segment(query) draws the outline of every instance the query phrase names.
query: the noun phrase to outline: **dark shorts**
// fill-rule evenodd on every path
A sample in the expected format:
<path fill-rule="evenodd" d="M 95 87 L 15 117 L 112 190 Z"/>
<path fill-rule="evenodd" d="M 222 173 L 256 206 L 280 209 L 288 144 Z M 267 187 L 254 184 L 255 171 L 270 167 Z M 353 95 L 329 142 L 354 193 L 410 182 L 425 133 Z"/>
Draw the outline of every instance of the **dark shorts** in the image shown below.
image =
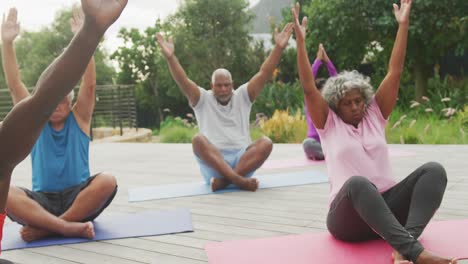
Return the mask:
<path fill-rule="evenodd" d="M 86 188 L 99 174 L 95 174 L 82 183 L 68 188 L 60 192 L 36 192 L 29 190 L 25 188 L 21 188 L 26 194 L 30 198 L 35 201 L 50 213 L 58 217 L 70 208 L 73 203 L 80 192 Z M 115 190 L 102 207 L 93 214 L 79 222 L 83 222 L 92 221 L 100 215 L 103 211 L 112 201 L 117 191 L 117 185 Z M 11 215 L 8 215 L 11 220 L 17 222 L 21 223 Z"/>

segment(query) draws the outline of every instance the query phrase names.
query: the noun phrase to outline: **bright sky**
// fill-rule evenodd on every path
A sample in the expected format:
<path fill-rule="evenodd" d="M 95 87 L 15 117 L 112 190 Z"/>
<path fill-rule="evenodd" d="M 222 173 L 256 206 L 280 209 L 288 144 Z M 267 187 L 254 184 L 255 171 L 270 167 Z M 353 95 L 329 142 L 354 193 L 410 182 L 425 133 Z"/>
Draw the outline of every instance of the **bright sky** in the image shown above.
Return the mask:
<path fill-rule="evenodd" d="M 157 17 L 163 18 L 175 12 L 178 6 L 183 0 L 129 0 L 127 6 L 119 19 L 106 33 L 106 40 L 104 44 L 109 51 L 115 50 L 121 43 L 117 37 L 117 33 L 121 27 L 135 27 L 140 29 L 144 29 L 152 25 Z M 50 25 L 54 18 L 57 10 L 66 7 L 71 7 L 74 3 L 78 3 L 78 0 L 43 0 L 39 1 L 31 0 L 0 0 L 0 13 L 7 13 L 9 8 L 15 6 L 18 10 L 18 18 L 20 22 L 21 28 L 31 31 L 39 30 L 41 27 Z M 260 0 L 249 0 L 252 7 Z"/>

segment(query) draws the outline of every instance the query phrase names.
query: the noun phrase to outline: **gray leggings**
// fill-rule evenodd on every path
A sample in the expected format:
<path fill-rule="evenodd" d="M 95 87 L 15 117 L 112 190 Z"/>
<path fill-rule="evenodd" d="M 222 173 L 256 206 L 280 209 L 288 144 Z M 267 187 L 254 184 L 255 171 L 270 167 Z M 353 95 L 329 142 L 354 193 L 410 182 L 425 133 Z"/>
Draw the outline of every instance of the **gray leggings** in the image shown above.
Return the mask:
<path fill-rule="evenodd" d="M 383 193 L 379 193 L 374 184 L 364 177 L 358 176 L 353 176 L 345 183 L 332 202 L 327 219 L 327 227 L 331 234 L 339 240 L 354 242 L 383 238 L 397 251 L 408 260 L 415 262 L 419 255 L 424 249 L 418 240 L 417 240 L 441 203 L 447 183 L 446 171 L 439 163 L 431 162 L 425 164 L 417 169 L 401 182 Z"/>
<path fill-rule="evenodd" d="M 305 154 L 306 155 L 308 159 L 315 160 L 324 160 L 324 156 L 320 142 L 316 140 L 313 138 L 306 138 L 303 142 L 303 147 Z"/>

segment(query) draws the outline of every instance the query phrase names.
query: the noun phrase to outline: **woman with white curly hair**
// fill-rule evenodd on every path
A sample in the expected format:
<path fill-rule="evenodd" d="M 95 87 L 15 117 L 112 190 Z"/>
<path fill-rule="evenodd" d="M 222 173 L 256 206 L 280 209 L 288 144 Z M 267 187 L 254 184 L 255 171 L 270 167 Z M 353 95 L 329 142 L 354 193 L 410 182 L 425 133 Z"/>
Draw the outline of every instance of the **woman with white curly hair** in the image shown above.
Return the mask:
<path fill-rule="evenodd" d="M 401 8 L 394 4 L 394 14 L 399 26 L 390 60 L 387 74 L 375 94 L 367 78 L 355 71 L 347 71 L 328 79 L 321 94 L 316 88 L 305 45 L 305 37 L 307 18 L 302 19 L 302 25 L 298 21 L 299 4 L 292 8 L 294 19 L 299 73 L 309 114 L 320 136 L 327 165 L 331 188 L 330 207 L 327 218 L 327 226 L 329 231 L 336 239 L 353 242 L 382 238 L 393 247 L 394 262 L 399 264 L 418 263 L 456 263 L 458 260 L 439 257 L 426 250 L 418 240 L 419 237 L 441 203 L 447 182 L 446 172 L 440 164 L 433 162 L 425 164 L 418 168 L 400 183 L 396 183 L 392 176 L 388 151 L 385 135 L 385 126 L 397 99 L 400 79 L 403 67 L 406 48 L 411 0 L 401 0 Z"/>

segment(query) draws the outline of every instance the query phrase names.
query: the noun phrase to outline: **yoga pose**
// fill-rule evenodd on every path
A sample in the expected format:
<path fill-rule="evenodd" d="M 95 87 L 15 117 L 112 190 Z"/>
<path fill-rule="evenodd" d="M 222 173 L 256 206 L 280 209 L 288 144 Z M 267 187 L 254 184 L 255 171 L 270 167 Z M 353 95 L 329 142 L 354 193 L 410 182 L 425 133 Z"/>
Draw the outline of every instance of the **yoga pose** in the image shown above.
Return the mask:
<path fill-rule="evenodd" d="M 435 162 L 427 163 L 418 168 L 400 183 L 396 183 L 392 176 L 388 151 L 385 135 L 385 126 L 397 99 L 401 74 L 402 74 L 406 49 L 411 0 L 401 0 L 401 6 L 394 5 L 395 18 L 399 25 L 388 68 L 387 74 L 374 95 L 368 80 L 355 71 L 341 73 L 334 77 L 329 78 L 324 87 L 321 95 L 315 86 L 314 77 L 311 72 L 305 45 L 305 38 L 307 19 L 305 18 L 299 23 L 299 4 L 292 8 L 298 50 L 297 54 L 299 73 L 309 113 L 318 131 L 324 150 L 331 185 L 330 206 L 327 218 L 327 226 L 330 233 L 337 239 L 352 242 L 382 238 L 394 248 L 394 263 L 456 263 L 458 260 L 439 257 L 427 251 L 417 240 L 441 203 L 447 182 L 446 172 L 442 166 Z"/>
<path fill-rule="evenodd" d="M 323 160 L 324 158 L 323 151 L 320 142 L 320 138 L 316 129 L 312 121 L 308 110 L 305 106 L 305 113 L 308 127 L 307 138 L 303 142 L 303 148 L 307 158 L 313 160 Z M 319 67 L 322 65 L 322 61 L 325 62 L 330 76 L 336 76 L 337 72 L 335 67 L 332 62 L 329 58 L 322 44 L 320 44 L 317 52 L 317 56 L 312 66 L 312 73 L 315 79 L 315 83 L 317 90 L 321 91 L 326 80 L 325 78 L 316 78 Z"/>
<path fill-rule="evenodd" d="M 157 34 L 157 41 L 168 64 L 172 76 L 194 110 L 200 131 L 193 139 L 193 150 L 200 167 L 201 172 L 207 184 L 210 184 L 213 191 L 225 188 L 232 183 L 245 190 L 254 191 L 258 188 L 258 180 L 251 177 L 256 169 L 260 167 L 272 151 L 272 143 L 269 138 L 264 137 L 252 143 L 249 128 L 249 117 L 252 105 L 255 99 L 261 92 L 265 84 L 271 77 L 277 64 L 278 64 L 283 50 L 287 45 L 292 32 L 292 23 L 285 26 L 281 33 L 276 29 L 274 34 L 275 46 L 270 54 L 262 65 L 259 72 L 247 83 L 242 85 L 234 91 L 232 78 L 230 72 L 225 69 L 218 69 L 213 72 L 211 82 L 211 91 L 207 91 L 188 78 L 174 53 L 174 45 L 171 38 L 167 42 L 161 34 Z"/>
<path fill-rule="evenodd" d="M 59 166 L 75 166 L 80 169 L 83 164 L 75 164 L 62 159 L 55 161 L 55 151 L 61 151 L 62 155 L 68 156 L 84 150 L 64 148 L 64 144 L 77 144 L 66 142 L 71 138 L 61 134 L 64 128 L 72 135 L 89 131 L 89 127 L 84 127 L 77 131 L 71 123 L 70 118 L 77 118 L 81 124 L 85 124 L 86 115 L 92 109 L 89 105 L 94 95 L 94 87 L 81 87 L 79 96 L 85 99 L 75 105 L 72 117 L 68 117 L 61 108 L 69 108 L 68 95 L 85 71 L 89 71 L 90 60 L 105 31 L 120 15 L 127 3 L 127 0 L 82 0 L 81 4 L 84 12 L 82 23 L 68 47 L 64 51 L 42 74 L 33 93 L 29 94 L 22 84 L 19 85 L 19 73 L 14 55 L 12 42 L 18 33 L 19 27 L 16 18 L 16 9 L 11 9 L 6 19 L 2 20 L 3 59 L 8 85 L 11 89 L 15 104 L 0 126 L 0 213 L 6 210 L 15 218 L 25 225 L 20 235 L 26 240 L 33 240 L 52 233 L 67 236 L 94 238 L 94 225 L 86 219 L 99 211 L 103 204 L 115 190 L 115 179 L 111 178 L 113 184 L 101 185 L 97 191 L 91 184 L 85 189 L 93 188 L 95 192 L 84 195 L 82 191 L 75 200 L 82 202 L 72 204 L 69 210 L 58 216 L 46 211 L 44 203 L 55 209 L 61 204 L 70 203 L 69 197 L 82 190 L 66 188 L 64 193 L 53 191 L 44 193 L 27 191 L 13 187 L 9 196 L 11 173 L 17 164 L 23 160 L 31 151 L 44 151 L 44 153 L 32 153 L 32 159 L 40 173 L 44 177 L 34 182 L 35 188 L 59 188 L 68 184 L 68 174 L 57 176 L 55 170 Z M 80 170 L 79 180 L 87 176 L 84 170 Z M 56 145 L 45 147 L 39 145 L 47 142 Z M 55 168 L 44 172 L 41 166 Z M 1 217 L 2 226 L 6 214 L 4 212 Z M 52 138 L 59 138 L 59 142 L 52 141 Z M 61 125 L 51 125 L 59 122 Z M 43 154 L 53 156 L 38 156 Z M 106 197 L 97 199 L 101 195 Z M 82 144 L 88 144 L 85 140 Z"/>

